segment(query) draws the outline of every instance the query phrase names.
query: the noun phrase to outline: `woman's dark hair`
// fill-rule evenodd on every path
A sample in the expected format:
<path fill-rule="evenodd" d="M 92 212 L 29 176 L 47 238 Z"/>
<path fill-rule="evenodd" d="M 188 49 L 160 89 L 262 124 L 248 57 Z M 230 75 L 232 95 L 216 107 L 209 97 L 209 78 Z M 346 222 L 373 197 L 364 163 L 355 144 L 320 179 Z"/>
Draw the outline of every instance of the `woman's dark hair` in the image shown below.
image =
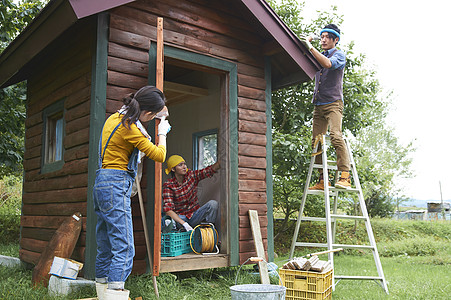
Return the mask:
<path fill-rule="evenodd" d="M 136 92 L 134 94 L 132 93 L 122 99 L 123 103 L 128 108 L 122 120 L 123 126 L 130 128 L 130 124 L 136 123 L 140 116 L 142 111 L 146 111 L 150 112 L 157 113 L 161 111 L 165 105 L 166 98 L 162 92 L 157 88 L 153 86 L 144 86 Z"/>
<path fill-rule="evenodd" d="M 340 30 L 337 25 L 333 24 L 329 24 L 327 25 L 322 29 L 331 29 L 335 31 L 339 34 L 341 34 Z M 329 39 L 330 38 L 334 40 L 337 38 L 338 38 L 338 36 L 332 33 L 328 32 Z"/>

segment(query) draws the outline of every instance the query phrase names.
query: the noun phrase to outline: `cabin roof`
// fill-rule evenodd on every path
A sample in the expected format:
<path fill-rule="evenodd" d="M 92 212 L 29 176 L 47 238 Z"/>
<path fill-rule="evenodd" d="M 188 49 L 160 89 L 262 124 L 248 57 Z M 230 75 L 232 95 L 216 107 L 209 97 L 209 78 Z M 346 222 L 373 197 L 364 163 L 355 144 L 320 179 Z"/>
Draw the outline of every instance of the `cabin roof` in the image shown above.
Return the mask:
<path fill-rule="evenodd" d="M 135 0 L 51 0 L 28 26 L 10 44 L 0 55 L 0 87 L 5 87 L 19 82 L 28 79 L 33 69 L 26 66 L 35 58 L 53 41 L 80 19 L 126 4 Z M 255 25 L 259 33 L 264 35 L 266 43 L 263 51 L 271 57 L 272 73 L 272 86 L 273 90 L 306 81 L 311 80 L 319 67 L 318 63 L 298 38 L 278 16 L 270 6 L 263 0 L 234 0 L 241 7 L 244 14 L 250 16 L 249 21 Z"/>

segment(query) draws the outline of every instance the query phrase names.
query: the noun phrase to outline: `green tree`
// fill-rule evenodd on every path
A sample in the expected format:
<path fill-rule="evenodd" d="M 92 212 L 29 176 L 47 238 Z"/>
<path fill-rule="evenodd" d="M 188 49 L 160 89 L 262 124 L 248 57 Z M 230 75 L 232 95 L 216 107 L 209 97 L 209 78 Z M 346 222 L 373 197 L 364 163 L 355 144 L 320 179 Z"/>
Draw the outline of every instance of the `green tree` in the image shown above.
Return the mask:
<path fill-rule="evenodd" d="M 384 95 L 376 76 L 376 72 L 365 62 L 365 55 L 354 53 L 354 42 L 346 45 L 338 45 L 347 55 L 343 88 L 345 103 L 343 122 L 343 128 L 347 136 L 352 138 L 351 147 L 359 147 L 354 153 L 369 209 L 372 215 L 386 215 L 392 209 L 393 181 L 394 177 L 400 174 L 408 175 L 410 160 L 405 157 L 414 149 L 410 146 L 404 147 L 400 145 L 397 139 L 385 125 L 391 95 Z M 291 217 L 296 217 L 303 191 L 311 156 L 311 133 L 313 106 L 311 102 L 314 86 L 314 80 L 273 92 L 272 98 L 274 206 L 276 214 L 282 214 L 285 222 Z M 294 0 L 268 1 L 279 16 L 298 36 L 312 34 L 329 23 L 342 24 L 343 16 L 337 14 L 337 7 L 331 7 L 330 11 L 318 12 L 318 17 L 307 25 L 301 14 L 305 4 Z M 304 213 L 308 216 L 316 216 L 324 213 L 323 203 L 310 197 L 311 201 L 305 205 Z M 355 209 L 355 198 L 340 198 L 341 203 L 350 210 Z M 385 149 L 377 148 L 378 135 L 382 135 L 381 139 L 388 139 L 379 145 L 387 145 Z M 371 162 L 374 157 L 374 150 L 379 151 L 373 166 L 364 164 Z M 375 143 L 367 146 L 367 142 Z M 396 164 L 395 160 L 402 163 Z M 392 149 L 398 151 L 393 153 Z"/>
<path fill-rule="evenodd" d="M 359 177 L 362 183 L 362 187 L 367 208 L 370 216 L 379 216 L 384 217 L 393 212 L 398 201 L 397 197 L 401 192 L 400 188 L 396 186 L 395 178 L 405 177 L 407 178 L 413 176 L 409 168 L 412 160 L 409 154 L 415 150 L 412 142 L 405 146 L 400 145 L 397 138 L 393 133 L 393 128 L 386 125 L 383 117 L 380 120 L 367 127 L 361 129 L 358 138 L 351 142 Z"/>
<path fill-rule="evenodd" d="M 21 175 L 22 171 L 22 165 L 24 149 L 24 133 L 26 89 L 26 84 L 23 82 L 16 85 L 5 88 L 0 91 L 0 176 L 11 174 Z M 0 54 L 8 45 L 33 19 L 47 1 L 33 1 L 29 0 L 23 1 L 17 4 L 10 0 L 0 0 Z"/>

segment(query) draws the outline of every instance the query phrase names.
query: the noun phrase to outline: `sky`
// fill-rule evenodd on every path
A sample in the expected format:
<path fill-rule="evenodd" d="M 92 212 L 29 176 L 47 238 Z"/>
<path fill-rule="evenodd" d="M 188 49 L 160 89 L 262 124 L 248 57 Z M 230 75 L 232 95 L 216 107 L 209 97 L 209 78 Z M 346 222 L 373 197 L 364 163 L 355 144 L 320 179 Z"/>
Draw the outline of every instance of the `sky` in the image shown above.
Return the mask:
<path fill-rule="evenodd" d="M 341 43 L 346 44 L 353 40 L 356 45 L 353 51 L 366 54 L 368 63 L 376 70 L 378 79 L 385 91 L 393 91 L 392 109 L 388 117 L 388 124 L 394 128 L 395 134 L 403 146 L 412 141 L 417 149 L 412 155 L 413 161 L 411 168 L 415 177 L 410 179 L 396 179 L 395 184 L 402 187 L 404 195 L 413 199 L 438 201 L 451 199 L 451 135 L 449 131 L 451 123 L 451 96 L 446 88 L 451 86 L 451 62 L 447 54 L 438 54 L 442 50 L 448 52 L 451 47 L 451 37 L 447 27 L 451 2 L 440 0 L 409 0 L 380 0 L 376 1 L 340 0 L 305 0 L 304 17 L 307 22 L 316 17 L 316 11 L 329 11 L 332 5 L 337 6 L 339 14 L 344 15 L 344 21 L 341 27 Z"/>

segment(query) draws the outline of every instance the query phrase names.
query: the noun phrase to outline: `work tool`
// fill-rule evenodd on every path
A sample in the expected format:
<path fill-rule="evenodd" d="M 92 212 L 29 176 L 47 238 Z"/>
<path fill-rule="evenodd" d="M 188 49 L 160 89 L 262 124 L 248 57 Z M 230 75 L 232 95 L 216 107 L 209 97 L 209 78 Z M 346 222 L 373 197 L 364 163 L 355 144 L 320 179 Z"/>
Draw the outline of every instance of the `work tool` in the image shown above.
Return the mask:
<path fill-rule="evenodd" d="M 317 256 L 323 254 L 327 254 L 327 253 L 343 251 L 343 248 L 336 248 L 338 249 L 333 249 L 319 252 L 308 254 L 301 257 L 306 257 L 308 258 L 313 256 Z"/>
<path fill-rule="evenodd" d="M 140 183 L 138 176 L 135 178 L 138 194 L 139 203 L 140 207 L 142 220 L 143 224 L 144 234 L 145 236 L 146 248 L 148 256 L 149 263 L 152 267 L 152 256 L 147 228 L 147 224 L 145 212 L 144 205 L 142 197 L 142 193 Z M 152 276 L 153 285 L 157 299 L 159 299 L 158 285 L 157 284 L 156 277 L 157 276 L 153 275 Z"/>

